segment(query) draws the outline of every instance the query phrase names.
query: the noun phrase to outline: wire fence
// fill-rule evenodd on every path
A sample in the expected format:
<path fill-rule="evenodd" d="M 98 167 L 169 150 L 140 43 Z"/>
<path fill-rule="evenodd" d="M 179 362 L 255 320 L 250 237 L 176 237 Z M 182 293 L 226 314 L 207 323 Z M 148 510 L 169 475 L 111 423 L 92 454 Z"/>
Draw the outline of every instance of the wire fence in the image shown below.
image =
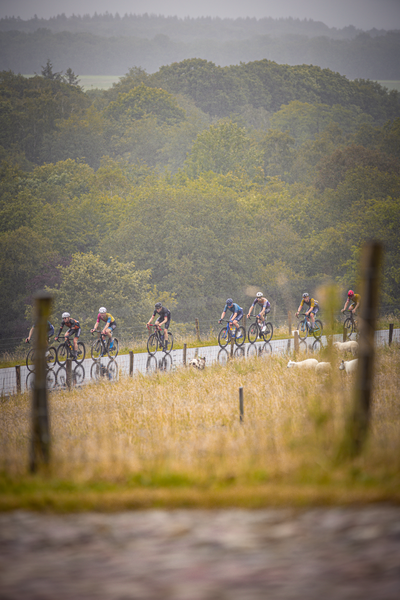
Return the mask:
<path fill-rule="evenodd" d="M 260 342 L 253 344 L 247 343 L 240 347 L 229 347 L 222 349 L 218 346 L 210 346 L 172 350 L 169 355 L 159 351 L 153 357 L 144 352 L 122 354 L 113 359 L 103 357 L 95 361 L 87 357 L 81 364 L 69 363 L 61 366 L 57 364 L 52 368 L 48 370 L 46 383 L 49 391 L 54 391 L 99 382 L 115 382 L 121 377 L 154 372 L 158 370 L 163 371 L 170 371 L 188 364 L 194 358 L 200 356 L 205 357 L 207 365 L 217 362 L 224 364 L 232 358 L 247 358 L 255 356 L 267 356 L 272 354 L 287 353 L 294 351 L 294 338 L 272 340 L 268 343 Z M 33 388 L 35 374 L 24 365 L 0 369 L 0 396 L 3 397 L 24 392 Z M 375 342 L 377 346 L 385 346 L 390 342 L 400 343 L 400 328 L 390 330 L 380 330 L 375 332 Z M 327 339 L 324 335 L 320 340 L 308 337 L 305 341 L 300 340 L 300 348 L 309 353 L 319 352 L 327 343 Z M 336 334 L 332 336 L 332 341 L 342 341 L 343 334 Z"/>

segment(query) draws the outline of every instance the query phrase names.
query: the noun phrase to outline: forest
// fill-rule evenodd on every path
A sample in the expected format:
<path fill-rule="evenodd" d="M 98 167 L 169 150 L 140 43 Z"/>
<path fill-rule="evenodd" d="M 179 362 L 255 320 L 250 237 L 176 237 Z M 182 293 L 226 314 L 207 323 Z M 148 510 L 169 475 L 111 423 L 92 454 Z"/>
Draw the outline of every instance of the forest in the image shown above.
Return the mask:
<path fill-rule="evenodd" d="M 134 66 L 109 90 L 84 92 L 71 68 L 66 74 L 56 71 L 49 59 L 39 75 L 28 79 L 9 70 L 0 72 L 0 228 L 0 309 L 7 317 L 0 338 L 21 340 L 32 321 L 32 300 L 35 290 L 46 288 L 54 294 L 54 324 L 65 309 L 85 327 L 92 324 L 99 306 L 104 305 L 116 317 L 121 330 L 144 325 L 157 298 L 173 310 L 174 322 L 217 321 L 228 295 L 247 308 L 259 289 L 281 313 L 296 309 L 303 291 L 318 295 L 323 284 L 334 282 L 343 290 L 358 287 L 361 245 L 370 238 L 380 238 L 386 247 L 380 309 L 389 313 L 399 310 L 400 272 L 400 95 L 368 80 L 351 81 L 335 72 L 310 65 L 290 66 L 264 60 L 222 67 L 203 59 L 189 59 L 163 67 L 153 74 Z"/>
<path fill-rule="evenodd" d="M 77 72 L 87 75 L 123 75 L 135 64 L 154 74 L 163 66 L 195 57 L 210 61 L 222 67 L 265 59 L 288 65 L 311 64 L 337 72 L 351 79 L 400 80 L 400 31 L 374 30 L 366 32 L 351 26 L 342 29 L 330 28 L 318 21 L 293 19 L 223 19 L 207 17 L 182 19 L 152 15 L 114 15 L 107 13 L 68 17 L 60 15 L 47 20 L 36 17 L 26 21 L 14 17 L 0 19 L 0 70 L 11 70 L 16 73 L 31 74 L 38 72 L 43 57 L 50 57 L 56 70 L 61 71 L 70 66 Z"/>

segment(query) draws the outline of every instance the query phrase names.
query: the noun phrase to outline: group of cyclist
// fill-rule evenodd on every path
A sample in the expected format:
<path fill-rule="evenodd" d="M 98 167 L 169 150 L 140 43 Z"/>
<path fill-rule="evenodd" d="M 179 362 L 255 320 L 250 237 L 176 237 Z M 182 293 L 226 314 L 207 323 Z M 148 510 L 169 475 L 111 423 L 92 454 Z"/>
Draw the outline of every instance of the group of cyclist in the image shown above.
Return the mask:
<path fill-rule="evenodd" d="M 68 327 L 64 335 L 66 341 L 73 336 L 74 348 L 74 357 L 76 361 L 78 350 L 78 341 L 81 331 L 79 320 L 71 318 L 70 313 L 64 311 L 58 333 L 54 340 L 58 340 L 64 327 Z M 164 351 L 168 346 L 168 331 L 171 319 L 171 311 L 160 302 L 156 302 L 152 316 L 147 323 L 148 328 L 156 316 L 155 325 L 159 328 L 164 327 Z M 102 321 L 102 335 L 110 337 L 109 348 L 113 349 L 113 332 L 117 325 L 115 319 L 104 307 L 100 307 L 96 322 L 91 332 L 95 332 Z M 271 311 L 271 305 L 262 292 L 257 292 L 256 296 L 247 313 L 247 318 L 250 318 L 252 312 L 256 305 L 261 309 L 257 316 L 262 332 L 265 328 L 265 316 Z M 307 308 L 305 314 L 311 319 L 311 332 L 315 325 L 315 317 L 319 310 L 319 303 L 315 298 L 311 298 L 308 292 L 302 294 L 301 302 L 296 313 L 297 317 L 304 304 Z M 238 328 L 239 322 L 243 317 L 244 311 L 232 298 L 228 298 L 218 323 L 223 321 L 228 309 L 231 313 L 230 321 Z M 355 315 L 360 303 L 360 295 L 349 289 L 342 313 L 347 309 Z M 48 338 L 54 334 L 54 326 L 48 321 Z M 34 323 L 25 342 L 29 343 L 35 327 Z"/>

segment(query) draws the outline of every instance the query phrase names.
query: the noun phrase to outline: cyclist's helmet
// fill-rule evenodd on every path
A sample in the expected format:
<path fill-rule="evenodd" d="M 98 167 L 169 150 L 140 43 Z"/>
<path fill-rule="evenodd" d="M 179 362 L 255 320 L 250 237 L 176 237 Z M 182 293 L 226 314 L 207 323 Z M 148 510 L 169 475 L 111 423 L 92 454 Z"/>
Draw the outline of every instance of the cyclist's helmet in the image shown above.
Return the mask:
<path fill-rule="evenodd" d="M 70 313 L 66 312 L 65 311 L 62 315 L 62 317 L 63 319 L 68 318 L 70 317 Z"/>
<path fill-rule="evenodd" d="M 232 298 L 228 298 L 226 301 L 227 306 L 229 306 L 233 304 L 233 300 Z"/>
<path fill-rule="evenodd" d="M 354 291 L 350 290 L 348 292 L 348 297 L 353 297 L 354 295 Z"/>
<path fill-rule="evenodd" d="M 303 293 L 302 297 L 303 295 L 303 298 L 309 297 L 309 293 L 305 293 L 307 292 Z"/>
<path fill-rule="evenodd" d="M 107 312 L 105 307 L 100 307 L 99 309 L 99 313 L 100 313 L 102 314 Z"/>
<path fill-rule="evenodd" d="M 256 297 L 258 298 L 262 298 L 263 296 L 262 292 L 257 292 Z"/>
<path fill-rule="evenodd" d="M 162 303 L 161 302 L 157 302 L 155 305 L 155 309 L 158 309 L 162 307 Z"/>

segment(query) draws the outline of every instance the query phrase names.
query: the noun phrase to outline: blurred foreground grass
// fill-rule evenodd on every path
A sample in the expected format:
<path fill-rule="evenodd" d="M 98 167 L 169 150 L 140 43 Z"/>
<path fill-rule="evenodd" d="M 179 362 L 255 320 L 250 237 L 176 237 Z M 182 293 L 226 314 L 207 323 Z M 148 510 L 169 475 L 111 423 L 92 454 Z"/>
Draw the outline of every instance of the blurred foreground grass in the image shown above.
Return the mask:
<path fill-rule="evenodd" d="M 26 508 L 64 511 L 77 510 L 117 510 L 142 507 L 215 507 L 230 506 L 255 507 L 283 505 L 338 504 L 384 501 L 400 502 L 400 351 L 395 346 L 378 350 L 373 397 L 370 434 L 363 455 L 352 462 L 338 462 L 338 449 L 343 438 L 345 421 L 352 402 L 352 378 L 338 370 L 339 359 L 326 349 L 318 360 L 331 360 L 334 367 L 331 376 L 318 376 L 313 372 L 287 369 L 287 357 L 276 356 L 230 361 L 226 366 L 216 365 L 201 371 L 182 368 L 170 373 L 141 374 L 117 382 L 88 385 L 70 392 L 60 391 L 50 395 L 52 442 L 51 468 L 34 476 L 27 475 L 30 428 L 30 399 L 28 394 L 3 399 L 0 410 L 0 510 Z M 238 389 L 244 387 L 244 423 L 239 422 Z"/>

